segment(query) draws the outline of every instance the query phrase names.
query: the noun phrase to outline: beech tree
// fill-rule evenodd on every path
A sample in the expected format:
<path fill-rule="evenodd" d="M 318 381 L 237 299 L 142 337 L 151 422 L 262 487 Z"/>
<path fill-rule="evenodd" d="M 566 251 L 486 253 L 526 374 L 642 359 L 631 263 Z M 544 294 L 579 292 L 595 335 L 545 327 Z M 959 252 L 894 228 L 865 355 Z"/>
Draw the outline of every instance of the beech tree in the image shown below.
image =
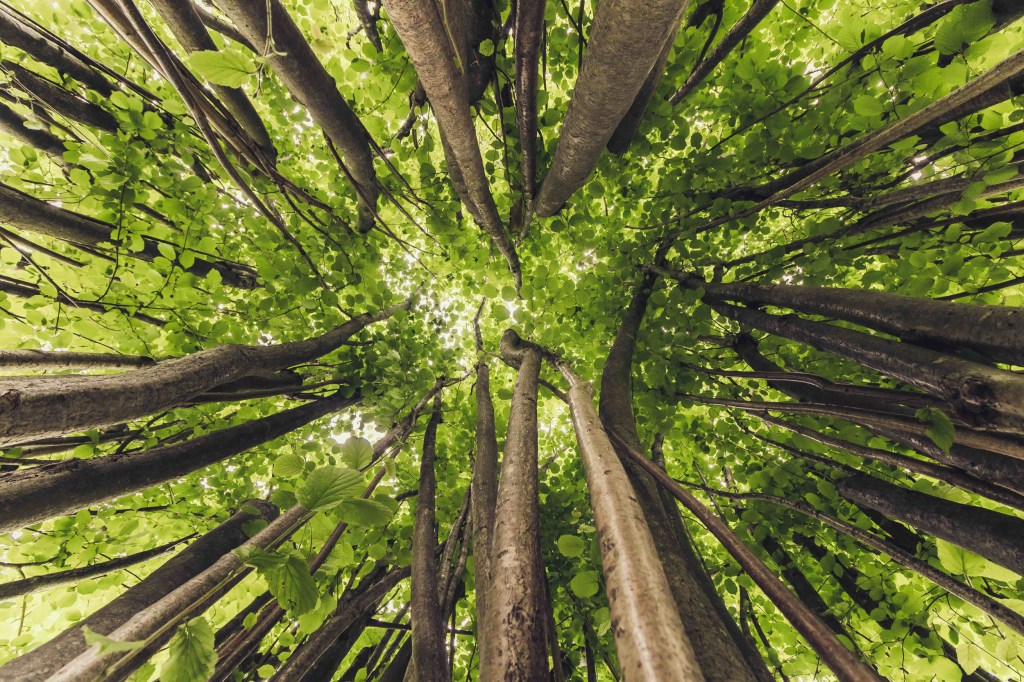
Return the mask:
<path fill-rule="evenodd" d="M 646 681 L 895 680 L 902 682 L 1024 680 L 1024 4 L 1010 0 L 690 1 L 393 0 L 0 0 L 0 680 L 38 680 Z"/>

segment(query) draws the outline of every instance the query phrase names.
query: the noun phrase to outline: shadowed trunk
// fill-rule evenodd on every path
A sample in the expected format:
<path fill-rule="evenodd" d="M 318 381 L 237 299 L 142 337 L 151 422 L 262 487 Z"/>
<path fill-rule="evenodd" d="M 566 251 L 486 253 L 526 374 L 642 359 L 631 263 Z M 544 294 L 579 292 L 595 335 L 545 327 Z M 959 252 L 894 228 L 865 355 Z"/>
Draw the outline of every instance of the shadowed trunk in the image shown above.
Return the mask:
<path fill-rule="evenodd" d="M 7 106 L 0 103 L 0 131 L 10 136 L 18 143 L 29 146 L 43 152 L 54 159 L 58 163 L 65 165 L 63 155 L 65 148 L 63 141 L 46 129 L 31 128 L 26 126 L 28 120 Z"/>
<path fill-rule="evenodd" d="M 598 5 L 590 30 L 588 46 L 564 121 L 553 161 L 539 191 L 535 207 L 538 216 L 548 217 L 557 213 L 567 201 L 586 181 L 596 167 L 602 152 L 659 60 L 666 45 L 673 41 L 688 2 L 677 0 L 606 0 Z"/>
<path fill-rule="evenodd" d="M 102 635 L 110 634 L 138 612 L 153 604 L 210 566 L 224 555 L 240 545 L 246 537 L 243 527 L 257 516 L 245 509 L 251 508 L 268 521 L 277 516 L 277 509 L 265 501 L 248 502 L 244 509 L 198 539 L 144 579 L 102 608 L 36 649 L 0 667 L 0 678 L 22 682 L 33 682 L 46 679 L 88 648 L 81 630 L 86 627 Z M 175 630 L 171 629 L 158 639 L 160 644 L 167 641 Z"/>
<path fill-rule="evenodd" d="M 483 619 L 489 629 L 481 635 L 481 679 L 527 682 L 546 678 L 548 669 L 547 658 L 545 587 L 541 561 L 538 483 L 538 464 L 537 405 L 541 356 L 537 348 L 518 348 L 507 331 L 501 342 L 501 354 L 519 370 L 513 394 L 495 510 L 490 566 L 493 578 L 487 600 L 490 613 Z"/>
<path fill-rule="evenodd" d="M 499 216 L 488 182 L 469 106 L 464 67 L 457 61 L 436 3 L 417 0 L 383 0 L 383 5 L 405 47 L 428 98 L 440 131 L 450 174 L 457 192 L 476 222 L 487 232 L 506 260 L 519 289 L 522 283 L 519 258 Z"/>
<path fill-rule="evenodd" d="M 379 191 L 368 136 L 362 124 L 338 89 L 335 81 L 318 59 L 307 41 L 279 0 L 256 2 L 245 0 L 219 0 L 218 4 L 244 37 L 257 48 L 294 98 L 301 104 L 338 150 L 345 161 L 345 172 L 355 187 L 359 205 L 359 228 L 363 233 L 372 228 Z M 273 34 L 268 33 L 268 7 Z"/>
<path fill-rule="evenodd" d="M 735 24 L 706 58 L 696 65 L 684 83 L 673 94 L 670 98 L 670 102 L 674 105 L 678 104 L 690 94 L 749 34 L 755 30 L 777 4 L 779 0 L 754 0 L 750 8 Z"/>
<path fill-rule="evenodd" d="M 528 204 L 532 204 L 536 181 L 537 139 L 537 114 L 538 65 L 544 34 L 544 16 L 546 3 L 542 0 L 516 0 L 515 29 L 515 70 L 516 116 L 522 155 L 522 185 Z"/>
<path fill-rule="evenodd" d="M 1020 541 L 1024 534 L 1024 521 L 1016 517 L 982 508 L 957 503 L 890 484 L 870 476 L 856 476 L 840 480 L 835 487 L 841 496 L 858 505 L 870 507 L 890 517 L 904 522 L 913 527 L 976 553 L 1019 574 L 1024 574 L 1024 548 Z"/>
<path fill-rule="evenodd" d="M 478 635 L 482 641 L 488 639 L 492 629 L 484 619 L 491 613 L 490 596 L 492 588 L 491 551 L 496 506 L 498 457 L 493 405 L 491 401 L 489 379 L 489 366 L 482 361 L 477 364 L 476 406 L 477 410 L 475 439 L 476 443 L 476 456 L 473 466 L 473 473 L 471 503 L 475 594 Z"/>
<path fill-rule="evenodd" d="M 44 382 L 23 383 L 0 379 L 0 446 L 11 445 L 34 438 L 65 435 L 125 422 L 177 406 L 206 391 L 244 377 L 311 361 L 336 349 L 369 324 L 387 318 L 397 310 L 409 306 L 407 302 L 377 312 L 361 314 L 321 336 L 305 340 L 264 346 L 226 345 L 121 374 L 67 379 L 55 377 Z"/>
<path fill-rule="evenodd" d="M 444 637 L 444 621 L 439 598 L 437 563 L 435 553 L 437 538 L 435 523 L 435 491 L 436 487 L 435 468 L 437 428 L 441 421 L 441 398 L 438 394 L 434 399 L 433 410 L 424 435 L 421 460 L 412 545 L 411 598 L 411 614 L 413 657 L 418 674 L 416 679 L 420 682 L 445 682 L 449 679 Z"/>
<path fill-rule="evenodd" d="M 649 527 L 676 606 L 683 623 L 701 623 L 687 632 L 704 674 L 710 682 L 768 681 L 772 679 L 759 654 L 742 635 L 704 571 L 678 519 L 678 514 L 667 513 L 660 491 L 653 480 L 627 457 L 615 439 L 612 444 L 621 458 Z M 637 337 L 656 278 L 652 275 L 644 275 L 634 292 L 604 366 L 601 382 L 600 412 L 604 428 L 635 449 L 640 449 L 632 403 L 632 361 Z"/>
<path fill-rule="evenodd" d="M 69 459 L 13 473 L 5 477 L 0 492 L 0 531 L 8 531 L 79 510 L 178 478 L 280 437 L 316 419 L 346 408 L 358 402 L 359 398 L 346 398 L 337 395 L 212 433 L 182 443 L 89 459 Z"/>
<path fill-rule="evenodd" d="M 216 51 L 218 48 L 210 36 L 192 0 L 149 0 L 170 28 L 172 33 L 185 50 L 190 53 L 201 51 Z M 210 86 L 245 132 L 260 148 L 267 157 L 272 160 L 276 158 L 277 152 L 259 115 L 242 89 L 212 84 Z"/>

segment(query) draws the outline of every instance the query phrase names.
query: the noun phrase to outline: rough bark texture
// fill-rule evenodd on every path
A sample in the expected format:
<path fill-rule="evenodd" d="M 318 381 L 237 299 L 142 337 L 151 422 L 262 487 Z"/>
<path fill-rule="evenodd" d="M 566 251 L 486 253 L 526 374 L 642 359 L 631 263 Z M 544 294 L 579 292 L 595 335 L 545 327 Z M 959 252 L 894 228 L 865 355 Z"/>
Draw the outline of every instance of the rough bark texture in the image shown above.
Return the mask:
<path fill-rule="evenodd" d="M 666 44 L 673 40 L 688 2 L 676 0 L 606 0 L 598 5 L 591 27 L 588 46 L 564 121 L 553 161 L 538 194 L 535 209 L 539 216 L 548 217 L 558 212 L 574 192 L 580 188 L 596 167 L 601 153 L 621 121 L 636 99 L 639 91 L 655 66 Z"/>
<path fill-rule="evenodd" d="M 488 629 L 481 637 L 480 679 L 526 682 L 545 678 L 547 674 L 547 657 L 545 587 L 541 566 L 538 484 L 538 466 L 537 403 L 541 357 L 536 348 L 517 352 L 507 347 L 503 338 L 502 353 L 520 367 L 513 395 L 496 504 L 491 561 L 492 576 L 501 580 L 491 581 L 487 602 L 491 611 L 485 619 Z"/>
<path fill-rule="evenodd" d="M 445 682 L 449 680 L 445 642 L 444 621 L 438 596 L 438 574 L 435 553 L 437 542 L 435 510 L 435 492 L 436 486 L 435 469 L 437 428 L 441 421 L 441 399 L 439 395 L 434 398 L 433 410 L 424 435 L 415 516 L 414 532 L 412 544 L 411 601 L 411 614 L 413 657 L 418 674 L 418 682 Z"/>
<path fill-rule="evenodd" d="M 698 285 L 705 290 L 705 301 L 733 301 L 755 306 L 767 305 L 788 308 L 800 312 L 848 321 L 901 338 L 905 342 L 940 349 L 972 349 L 995 360 L 1019 365 L 1024 364 L 1024 310 L 1013 307 L 959 303 L 874 291 L 810 286 L 753 284 L 736 282 L 724 284 L 704 282 Z M 679 272 L 664 271 L 674 278 L 695 279 Z"/>
<path fill-rule="evenodd" d="M 1020 574 L 1024 574 L 1024 547 L 1020 540 L 1024 535 L 1024 520 L 987 509 L 953 502 L 890 484 L 869 476 L 858 476 L 842 479 L 837 485 L 837 490 L 845 498 L 858 505 L 870 507 L 890 517 L 904 522 L 924 532 L 965 548 Z"/>
<path fill-rule="evenodd" d="M 70 459 L 17 472 L 5 477 L 0 493 L 0 532 L 13 530 L 50 518 L 75 511 L 180 477 L 283 435 L 311 421 L 354 404 L 358 400 L 338 396 L 312 402 L 237 426 L 217 431 L 183 443 L 88 459 Z"/>
<path fill-rule="evenodd" d="M 617 437 L 611 442 L 622 459 L 646 519 L 683 624 L 700 623 L 699 627 L 690 627 L 687 632 L 705 676 L 712 682 L 766 681 L 772 679 L 759 654 L 743 637 L 705 573 L 676 514 L 670 514 L 654 481 L 627 457 L 617 439 L 637 450 L 641 448 L 632 407 L 632 362 L 637 336 L 656 278 L 646 274 L 635 290 L 605 364 L 601 382 L 600 412 L 604 428 Z"/>
<path fill-rule="evenodd" d="M 313 360 L 341 346 L 353 335 L 369 324 L 388 317 L 408 302 L 384 310 L 359 315 L 323 335 L 305 340 L 265 346 L 226 345 L 121 374 L 90 377 L 85 381 L 59 380 L 30 384 L 0 379 L 0 446 L 16 444 L 34 438 L 64 435 L 125 422 L 179 405 L 210 389 L 253 374 L 270 371 Z"/>
<path fill-rule="evenodd" d="M 298 648 L 273 678 L 273 682 L 299 682 L 307 679 L 307 676 L 329 649 L 351 626 L 399 583 L 410 575 L 410 567 L 392 569 L 377 581 L 349 599 L 343 600 L 324 625 L 313 634 L 303 645 Z"/>
<path fill-rule="evenodd" d="M 999 425 L 1016 430 L 1024 428 L 1024 379 L 1012 373 L 914 345 L 896 342 L 868 334 L 799 318 L 793 315 L 781 317 L 755 310 L 722 303 L 710 303 L 716 311 L 743 324 L 775 334 L 845 357 L 900 381 L 923 390 L 953 406 L 961 417 L 970 422 Z"/>
<path fill-rule="evenodd" d="M 192 0 L 149 0 L 167 24 L 178 41 L 187 52 L 214 51 L 218 49 L 207 30 Z M 276 158 L 276 150 L 262 121 L 252 104 L 242 89 L 211 84 L 211 87 L 221 100 L 228 111 L 267 157 L 272 160 Z"/>
<path fill-rule="evenodd" d="M 360 229 L 367 232 L 373 224 L 375 208 L 379 191 L 367 134 L 361 123 L 337 88 L 337 84 L 317 58 L 311 47 L 279 0 L 271 0 L 267 3 L 248 0 L 220 0 L 218 4 L 244 37 L 260 51 L 294 98 L 303 105 L 313 119 L 324 131 L 346 162 L 346 169 L 356 189 L 360 207 Z M 268 6 L 273 33 L 271 39 L 272 45 L 268 45 Z"/>
<path fill-rule="evenodd" d="M 168 637 L 173 633 L 175 625 L 203 613 L 222 593 L 223 587 L 232 585 L 248 571 L 239 555 L 256 548 L 265 549 L 282 541 L 311 518 L 313 514 L 297 504 L 282 514 L 258 533 L 238 546 L 239 552 L 230 551 L 222 554 L 211 565 L 182 583 L 153 603 L 132 613 L 129 619 L 108 635 L 112 639 L 125 642 L 147 639 L 165 631 Z M 52 682 L 72 682 L 104 676 L 116 680 L 123 679 L 140 666 L 154 653 L 147 648 L 125 652 L 115 652 L 101 655 L 95 647 L 85 651 L 64 665 L 48 679 Z"/>
<path fill-rule="evenodd" d="M 516 280 L 517 289 L 522 285 L 519 260 L 499 215 L 489 187 L 471 115 L 465 79 L 458 65 L 437 4 L 420 0 L 383 0 L 383 5 L 405 47 L 428 98 L 439 128 L 450 173 L 458 193 L 476 222 L 488 233 L 508 263 L 509 268 Z"/>
<path fill-rule="evenodd" d="M 46 679 L 75 657 L 87 650 L 81 627 L 86 626 L 99 634 L 108 635 L 137 613 L 153 604 L 206 569 L 245 540 L 243 525 L 257 517 L 247 511 L 240 511 L 190 545 L 140 582 L 102 608 L 38 648 L 0 667 L 0 676 L 5 680 L 28 682 Z M 254 507 L 265 520 L 273 520 L 278 510 L 267 502 L 249 502 L 246 507 Z M 174 633 L 172 628 L 161 641 L 166 641 Z"/>

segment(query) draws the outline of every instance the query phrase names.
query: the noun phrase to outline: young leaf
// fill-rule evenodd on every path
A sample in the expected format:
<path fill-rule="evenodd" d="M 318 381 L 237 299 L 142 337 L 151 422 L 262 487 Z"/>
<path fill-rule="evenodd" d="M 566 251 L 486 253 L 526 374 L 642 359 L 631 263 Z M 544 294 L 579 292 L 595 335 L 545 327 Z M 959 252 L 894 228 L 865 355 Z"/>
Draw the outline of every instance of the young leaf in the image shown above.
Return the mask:
<path fill-rule="evenodd" d="M 372 444 L 366 438 L 356 437 L 351 437 L 341 446 L 341 458 L 343 463 L 350 468 L 358 470 L 364 468 L 371 462 L 374 453 Z"/>
<path fill-rule="evenodd" d="M 310 511 L 320 511 L 332 508 L 347 500 L 355 497 L 360 493 L 364 483 L 363 476 L 358 472 L 346 467 L 324 466 L 313 471 L 302 486 L 297 492 L 298 503 Z"/>
<path fill-rule="evenodd" d="M 350 523 L 363 526 L 383 526 L 392 518 L 394 511 L 391 507 L 377 500 L 363 499 L 354 499 L 342 502 L 341 507 L 343 518 Z"/>
<path fill-rule="evenodd" d="M 560 553 L 567 557 L 572 558 L 581 556 L 585 548 L 585 542 L 580 538 L 573 535 L 561 535 L 556 542 Z"/>
<path fill-rule="evenodd" d="M 597 571 L 585 571 L 574 576 L 570 583 L 570 588 L 575 595 L 581 598 L 588 598 L 594 596 L 599 590 L 599 581 Z"/>
<path fill-rule="evenodd" d="M 915 413 L 916 418 L 931 425 L 926 430 L 926 434 L 943 452 L 948 453 L 954 442 L 955 428 L 952 422 L 946 414 L 934 408 L 923 408 Z"/>
<path fill-rule="evenodd" d="M 229 87 L 240 87 L 256 70 L 254 62 L 242 52 L 236 49 L 206 50 L 194 52 L 186 58 L 189 67 L 204 79 L 214 84 Z"/>
<path fill-rule="evenodd" d="M 146 643 L 143 641 L 125 641 L 115 640 L 92 630 L 87 626 L 83 625 L 81 629 L 86 643 L 90 646 L 98 646 L 100 655 L 102 656 L 107 654 L 130 651 L 142 648 Z"/>
<path fill-rule="evenodd" d="M 217 657 L 214 645 L 214 632 L 204 617 L 198 617 L 181 625 L 171 640 L 169 646 L 169 655 L 160 670 L 160 682 L 202 682 L 208 679 L 213 672 Z"/>

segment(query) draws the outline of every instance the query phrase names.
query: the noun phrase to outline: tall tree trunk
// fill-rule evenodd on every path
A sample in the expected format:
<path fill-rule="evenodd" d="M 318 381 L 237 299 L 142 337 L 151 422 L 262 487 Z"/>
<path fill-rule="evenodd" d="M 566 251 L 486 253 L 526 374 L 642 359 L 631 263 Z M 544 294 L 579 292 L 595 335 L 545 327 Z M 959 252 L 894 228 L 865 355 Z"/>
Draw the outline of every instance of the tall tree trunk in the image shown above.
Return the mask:
<path fill-rule="evenodd" d="M 548 672 L 547 659 L 545 591 L 540 548 L 540 521 L 538 487 L 538 464 L 537 405 L 541 356 L 536 348 L 519 348 L 507 331 L 501 342 L 502 355 L 519 369 L 513 396 L 496 502 L 491 557 L 492 576 L 501 580 L 491 582 L 487 602 L 491 612 L 483 619 L 489 630 L 480 634 L 481 655 L 480 674 L 482 679 L 524 682 L 546 678 Z"/>
<path fill-rule="evenodd" d="M 346 162 L 344 170 L 354 185 L 358 199 L 360 231 L 368 231 L 373 225 L 379 191 L 367 132 L 337 87 L 336 83 L 324 67 L 280 0 L 253 2 L 249 0 L 221 0 L 217 3 L 246 39 L 257 48 L 294 98 L 305 107 L 312 119 L 320 126 Z"/>
<path fill-rule="evenodd" d="M 61 208 L 8 186 L 0 184 L 0 221 L 4 226 L 44 235 L 77 246 L 91 247 L 105 242 L 116 243 L 118 228 L 114 225 Z M 255 272 L 245 266 L 225 261 L 211 261 L 197 259 L 186 271 L 203 278 L 212 270 L 219 272 L 225 284 L 245 289 L 256 288 L 257 282 Z M 160 255 L 158 241 L 143 237 L 143 250 L 130 255 L 149 262 Z"/>
<path fill-rule="evenodd" d="M 865 333 L 807 320 L 791 315 L 782 317 L 768 314 L 758 310 L 711 302 L 710 306 L 719 313 L 745 325 L 763 330 L 847 358 L 904 383 L 917 387 L 950 404 L 965 421 L 982 425 L 1006 428 L 1016 431 L 1024 429 L 1024 378 L 1012 373 L 917 346 L 892 341 Z"/>
<path fill-rule="evenodd" d="M 125 422 L 177 406 L 203 392 L 250 375 L 273 371 L 313 360 L 339 347 L 368 325 L 391 316 L 396 310 L 407 308 L 410 301 L 386 309 L 357 316 L 322 335 L 305 340 L 264 346 L 229 344 L 126 373 L 91 377 L 84 381 L 55 378 L 50 381 L 25 384 L 0 378 L 0 446 L 12 445 L 35 438 L 64 435 Z"/>
<path fill-rule="evenodd" d="M 383 0 L 383 5 L 406 49 L 424 88 L 439 127 L 450 172 L 458 194 L 475 220 L 489 235 L 506 260 L 516 282 L 516 289 L 521 288 L 522 278 L 518 256 L 499 216 L 488 182 L 470 111 L 465 77 L 465 66 L 458 63 L 436 3 L 419 0 Z"/>
<path fill-rule="evenodd" d="M 63 154 L 65 150 L 64 142 L 46 129 L 31 128 L 26 126 L 29 121 L 6 105 L 0 104 L 0 131 L 12 137 L 15 141 L 39 150 L 53 158 L 57 163 L 64 164 Z M 2 21 L 2 14 L 0 14 L 0 21 Z"/>
<path fill-rule="evenodd" d="M 629 148 L 639 129 L 648 107 L 655 94 L 664 74 L 666 64 L 674 46 L 676 36 L 672 35 L 666 41 L 655 63 L 629 108 L 615 129 L 606 146 L 609 152 L 620 155 L 624 154 Z"/>
<path fill-rule="evenodd" d="M 66 514 L 180 477 L 282 436 L 318 418 L 346 408 L 358 402 L 358 398 L 346 398 L 336 395 L 266 417 L 211 433 L 183 443 L 89 459 L 70 459 L 13 473 L 4 478 L 0 491 L 0 532 L 13 530 L 50 518 Z"/>
<path fill-rule="evenodd" d="M 65 664 L 88 649 L 81 628 L 86 627 L 102 635 L 108 635 L 121 626 L 137 613 L 150 606 L 205 570 L 224 555 L 240 545 L 247 538 L 243 527 L 256 517 L 249 509 L 253 509 L 261 517 L 270 521 L 279 513 L 273 505 L 258 500 L 248 503 L 229 519 L 204 535 L 137 584 L 102 608 L 36 649 L 15 659 L 0 667 L 0 678 L 22 682 L 33 682 L 49 678 Z M 158 642 L 166 642 L 174 632 L 172 628 Z"/>
<path fill-rule="evenodd" d="M 754 0 L 750 8 L 736 23 L 722 39 L 711 53 L 694 67 L 687 79 L 673 94 L 670 98 L 670 102 L 674 105 L 678 104 L 690 94 L 733 50 L 738 45 L 760 24 L 777 4 L 779 0 Z"/>
<path fill-rule="evenodd" d="M 858 505 L 870 507 L 890 517 L 904 522 L 924 532 L 965 548 L 1020 574 L 1024 574 L 1024 545 L 1019 541 L 1024 535 L 1024 521 L 1016 517 L 982 508 L 957 503 L 890 484 L 870 476 L 863 475 L 841 479 L 836 486 L 839 495 Z"/>
<path fill-rule="evenodd" d="M 167 24 L 172 33 L 185 50 L 190 53 L 201 51 L 217 51 L 216 44 L 209 35 L 200 15 L 192 0 L 149 0 Z M 277 152 L 259 115 L 242 89 L 212 84 L 211 87 L 221 100 L 228 111 L 240 125 L 244 131 L 259 147 L 262 152 L 272 161 L 276 158 Z"/>
<path fill-rule="evenodd" d="M 444 622 L 439 599 L 439 588 L 436 555 L 437 535 L 435 524 L 435 463 L 437 428 L 441 421 L 441 398 L 438 394 L 434 399 L 433 410 L 424 435 L 421 460 L 412 549 L 411 596 L 411 613 L 413 656 L 419 682 L 445 682 L 449 680 L 444 638 Z"/>
<path fill-rule="evenodd" d="M 515 29 L 514 33 L 516 109 L 516 117 L 522 154 L 522 189 L 528 205 L 532 205 L 536 182 L 537 138 L 537 115 L 538 65 L 544 34 L 544 17 L 546 4 L 545 0 L 516 0 Z"/>
<path fill-rule="evenodd" d="M 546 218 L 557 213 L 571 196 L 582 186 L 596 167 L 602 152 L 656 65 L 666 45 L 673 40 L 688 3 L 677 0 L 607 0 L 598 5 L 591 27 L 588 46 L 564 121 L 553 161 L 536 199 L 536 213 Z"/>
<path fill-rule="evenodd" d="M 753 306 L 767 305 L 788 308 L 800 312 L 848 321 L 901 338 L 905 342 L 943 350 L 970 349 L 999 361 L 1019 365 L 1024 364 L 1024 310 L 1012 307 L 959 303 L 876 291 L 792 285 L 769 285 L 740 282 L 726 283 L 709 283 L 694 275 L 654 268 L 680 281 L 685 280 L 687 288 L 703 288 L 706 302 L 734 301 Z"/>
<path fill-rule="evenodd" d="M 481 359 L 477 365 L 476 404 L 477 411 L 475 436 L 476 454 L 473 466 L 471 504 L 476 616 L 478 633 L 489 633 L 491 629 L 484 619 L 491 613 L 490 597 L 492 590 L 492 542 L 496 504 L 498 459 L 494 411 L 490 393 L 489 365 Z"/>
<path fill-rule="evenodd" d="M 704 571 L 684 531 L 674 506 L 667 508 L 654 481 L 628 458 L 618 439 L 637 449 L 641 449 L 632 404 L 632 361 L 637 337 L 656 278 L 646 274 L 636 287 L 604 366 L 601 382 L 600 411 L 604 428 L 617 437 L 612 442 L 631 481 L 659 555 L 664 574 L 668 580 L 674 601 L 683 623 L 702 623 L 701 627 L 686 631 L 702 669 L 709 682 L 768 681 L 771 676 L 759 654 L 743 637 Z"/>
<path fill-rule="evenodd" d="M 307 679 L 307 675 L 314 669 L 324 652 L 346 632 L 355 623 L 399 583 L 410 575 L 410 567 L 397 568 L 397 566 L 364 590 L 360 590 L 348 599 L 344 599 L 321 627 L 295 651 L 282 668 L 271 678 L 273 682 L 297 682 Z"/>

